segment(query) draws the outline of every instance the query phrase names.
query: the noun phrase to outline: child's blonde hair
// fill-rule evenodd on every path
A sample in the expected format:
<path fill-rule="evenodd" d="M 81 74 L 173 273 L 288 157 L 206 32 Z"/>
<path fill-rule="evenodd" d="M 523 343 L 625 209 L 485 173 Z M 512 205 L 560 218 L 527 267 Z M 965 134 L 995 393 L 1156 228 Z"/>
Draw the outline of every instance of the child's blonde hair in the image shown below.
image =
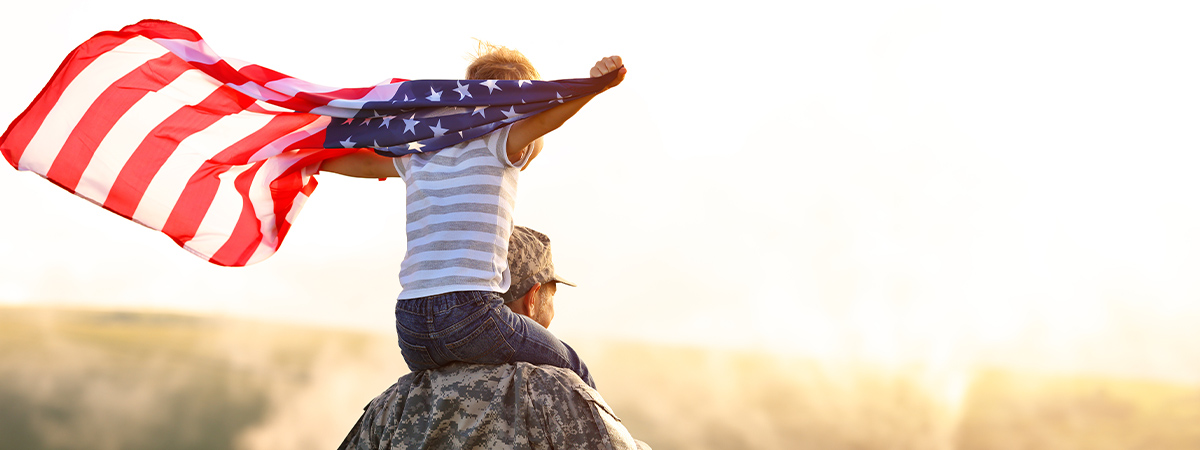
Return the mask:
<path fill-rule="evenodd" d="M 538 80 L 540 76 L 529 60 L 519 51 L 496 45 L 483 41 L 479 41 L 478 47 L 466 72 L 466 79 L 520 80 Z"/>

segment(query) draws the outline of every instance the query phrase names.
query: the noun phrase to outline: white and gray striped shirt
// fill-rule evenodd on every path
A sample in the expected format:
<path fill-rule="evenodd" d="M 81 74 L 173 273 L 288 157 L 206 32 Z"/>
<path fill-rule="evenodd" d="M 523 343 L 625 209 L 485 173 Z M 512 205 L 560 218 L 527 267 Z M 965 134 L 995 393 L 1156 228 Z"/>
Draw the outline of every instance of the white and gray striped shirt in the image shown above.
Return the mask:
<path fill-rule="evenodd" d="M 406 224 L 407 248 L 399 276 L 402 289 L 398 299 L 410 299 L 458 291 L 492 291 L 502 293 L 509 289 L 510 279 L 507 263 L 507 248 L 513 225 L 513 212 L 520 168 L 528 162 L 528 154 L 515 165 L 509 161 L 506 152 L 509 127 L 505 127 L 479 138 L 427 154 L 421 153 L 394 158 L 394 165 L 406 184 Z"/>

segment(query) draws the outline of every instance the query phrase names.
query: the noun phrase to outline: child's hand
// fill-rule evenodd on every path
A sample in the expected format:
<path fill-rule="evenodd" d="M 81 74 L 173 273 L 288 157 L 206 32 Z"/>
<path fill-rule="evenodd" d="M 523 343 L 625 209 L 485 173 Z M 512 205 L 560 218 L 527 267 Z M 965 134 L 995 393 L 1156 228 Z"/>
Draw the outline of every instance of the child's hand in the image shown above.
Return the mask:
<path fill-rule="evenodd" d="M 590 72 L 590 77 L 600 77 L 614 71 L 619 69 L 619 74 L 605 89 L 617 86 L 622 82 L 625 76 L 626 70 L 623 66 L 621 57 L 616 55 L 604 58 L 597 62 Z"/>

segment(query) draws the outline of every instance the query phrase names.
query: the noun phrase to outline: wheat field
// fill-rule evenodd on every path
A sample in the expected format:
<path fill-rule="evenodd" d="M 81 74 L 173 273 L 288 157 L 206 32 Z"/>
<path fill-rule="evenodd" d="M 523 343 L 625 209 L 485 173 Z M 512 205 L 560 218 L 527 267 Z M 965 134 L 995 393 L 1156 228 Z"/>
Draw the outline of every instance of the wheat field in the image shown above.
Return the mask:
<path fill-rule="evenodd" d="M 986 368 L 948 370 L 919 366 L 885 367 L 758 354 L 630 343 L 586 342 L 575 345 L 597 376 L 600 391 L 633 434 L 658 449 L 970 449 L 1200 449 L 1200 387 L 1094 376 L 1041 375 Z M 391 336 L 341 330 L 163 313 L 0 307 L 0 449 L 328 449 L 336 447 L 360 413 L 361 407 L 406 371 Z"/>

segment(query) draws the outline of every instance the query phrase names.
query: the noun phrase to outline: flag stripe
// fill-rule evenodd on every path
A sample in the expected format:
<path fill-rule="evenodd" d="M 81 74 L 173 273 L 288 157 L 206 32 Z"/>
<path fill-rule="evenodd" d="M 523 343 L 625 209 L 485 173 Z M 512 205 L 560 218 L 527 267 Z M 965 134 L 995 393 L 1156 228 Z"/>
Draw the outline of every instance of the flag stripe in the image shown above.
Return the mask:
<path fill-rule="evenodd" d="M 9 162 L 16 168 L 26 169 L 18 164 L 29 143 L 45 121 L 64 93 L 64 87 L 71 85 L 76 78 L 99 58 L 82 56 L 84 46 L 80 46 L 65 59 L 48 83 L 24 112 L 18 116 L 0 139 L 0 148 Z M 130 36 L 113 32 L 99 33 L 87 42 L 87 52 L 102 55 L 124 44 Z"/>
<path fill-rule="evenodd" d="M 254 131 L 244 138 L 205 161 L 190 178 L 163 227 L 162 231 L 180 244 L 208 257 L 223 245 L 230 229 L 236 225 L 236 218 L 241 209 L 238 205 L 231 209 L 210 206 L 215 203 L 224 204 L 230 203 L 229 197 L 241 202 L 241 198 L 233 187 L 226 174 L 233 166 L 245 166 L 257 150 L 268 145 L 279 136 L 307 126 L 320 116 L 290 113 L 273 115 L 268 124 Z M 203 226 L 205 232 L 195 241 L 202 220 L 216 220 L 215 216 L 233 212 L 234 219 L 227 229 L 213 225 Z M 220 203 L 216 199 L 219 188 L 221 193 Z M 206 214 L 211 208 L 214 212 L 208 218 Z M 218 240 L 213 236 L 222 236 Z M 242 167 L 238 172 L 246 169 Z"/>
<path fill-rule="evenodd" d="M 97 149 L 99 143 L 103 141 L 116 122 L 133 106 L 149 93 L 156 91 L 173 81 L 190 67 L 175 63 L 178 59 L 169 53 L 147 62 L 112 84 L 89 106 L 87 111 L 76 124 L 47 172 L 47 177 L 55 180 L 66 189 L 75 191 L 79 181 Z"/>
<path fill-rule="evenodd" d="M 232 230 L 228 239 L 217 251 L 211 253 L 210 262 L 225 266 L 239 266 L 246 265 L 249 259 L 265 237 L 259 228 L 260 221 L 255 211 L 255 206 L 249 197 L 250 186 L 267 161 L 254 163 L 250 169 L 237 175 L 234 180 L 234 185 L 241 198 L 241 206 L 236 224 Z M 277 246 L 271 246 L 272 250 Z"/>
<path fill-rule="evenodd" d="M 258 165 L 243 165 L 228 168 L 218 175 L 211 185 L 213 189 L 211 200 L 207 204 L 209 213 L 195 223 L 197 231 L 195 238 L 187 241 L 185 247 L 203 255 L 214 255 L 232 238 L 232 234 L 236 232 L 238 224 L 241 219 L 244 200 L 237 190 L 236 179 Z M 221 264 L 226 266 L 237 265 L 236 261 Z M 252 229 L 253 234 L 257 234 L 257 229 Z"/>
<path fill-rule="evenodd" d="M 26 152 L 20 160 L 20 168 L 44 174 L 49 169 L 62 146 L 80 118 L 88 111 L 95 100 L 108 89 L 110 85 L 142 65 L 148 59 L 145 55 L 150 54 L 155 58 L 165 53 L 163 49 L 146 38 L 132 38 L 112 50 L 97 57 L 95 62 L 82 71 L 70 84 L 66 86 L 60 99 L 48 113 L 45 120 L 30 140 L 27 148 L 38 149 L 38 152 Z"/>
<path fill-rule="evenodd" d="M 217 119 L 214 123 L 199 130 L 183 139 L 176 150 L 166 159 L 144 191 L 144 195 L 134 215 L 134 219 L 152 228 L 158 229 L 163 228 L 168 216 L 181 197 L 192 175 L 196 173 L 212 155 L 214 150 L 227 148 L 237 143 L 241 137 L 251 133 L 270 122 L 271 116 L 256 113 L 244 112 L 245 113 L 222 116 L 204 115 L 206 119 Z M 228 92 L 214 92 L 213 96 L 222 96 Z"/>
<path fill-rule="evenodd" d="M 163 123 L 163 119 L 178 111 L 182 105 L 201 102 L 216 88 L 200 71 L 188 70 L 176 77 L 168 84 L 147 93 L 125 111 L 113 110 L 105 113 L 120 116 L 97 147 L 75 190 L 78 194 L 103 205 L 107 204 L 115 186 L 132 183 L 143 187 L 149 180 L 134 181 L 127 172 L 124 179 L 120 179 L 124 169 L 130 165 L 135 152 L 148 136 L 153 134 Z M 121 214 L 127 218 L 130 214 Z"/>
<path fill-rule="evenodd" d="M 172 114 L 145 137 L 122 168 L 118 178 L 104 203 L 105 207 L 119 214 L 129 217 L 137 208 L 149 184 L 169 158 L 173 156 L 183 140 L 195 133 L 208 127 L 229 112 L 240 110 L 254 102 L 250 99 L 225 86 L 221 86 L 196 105 L 182 107 Z M 188 91 L 167 93 L 185 96 Z"/>

